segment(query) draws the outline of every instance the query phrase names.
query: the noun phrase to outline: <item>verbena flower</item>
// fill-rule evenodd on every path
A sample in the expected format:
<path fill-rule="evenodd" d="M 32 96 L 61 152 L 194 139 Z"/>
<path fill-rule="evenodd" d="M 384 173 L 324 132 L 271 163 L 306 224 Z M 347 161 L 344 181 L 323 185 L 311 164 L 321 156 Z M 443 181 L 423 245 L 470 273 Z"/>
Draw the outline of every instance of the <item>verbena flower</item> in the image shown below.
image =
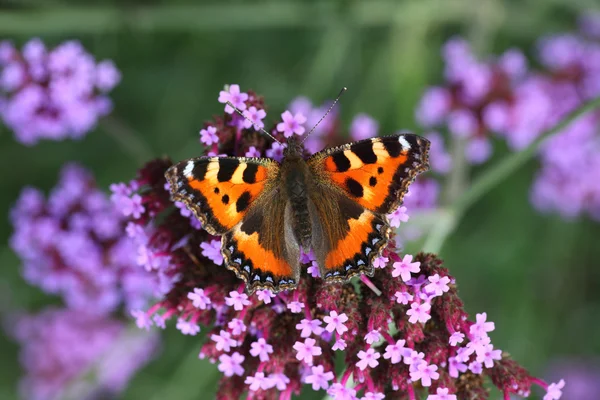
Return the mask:
<path fill-rule="evenodd" d="M 39 287 L 45 292 L 62 296 L 67 307 L 97 314 L 110 314 L 123 305 L 127 310 L 144 306 L 153 295 L 156 277 L 140 268 L 136 261 L 134 244 L 124 233 L 126 219 L 116 208 L 105 193 L 98 188 L 91 173 L 76 164 L 67 164 L 61 171 L 58 183 L 47 197 L 39 190 L 31 187 L 24 188 L 11 212 L 11 220 L 15 230 L 9 242 L 22 261 L 22 276 L 31 284 Z"/>
<path fill-rule="evenodd" d="M 97 61 L 76 41 L 67 41 L 52 49 L 48 49 L 40 39 L 31 39 L 19 51 L 8 41 L 0 42 L 0 118 L 13 131 L 17 140 L 26 145 L 36 144 L 40 139 L 57 140 L 82 138 L 95 127 L 99 118 L 109 113 L 112 108 L 111 100 L 107 95 L 119 82 L 122 76 L 111 60 Z"/>
<path fill-rule="evenodd" d="M 22 348 L 20 358 L 25 374 L 19 385 L 22 396 L 27 399 L 40 400 L 67 398 L 104 398 L 118 395 L 138 369 L 145 365 L 154 354 L 158 343 L 158 335 L 127 330 L 125 322 L 114 318 L 75 310 L 49 308 L 37 314 L 19 316 L 9 329 Z"/>
<path fill-rule="evenodd" d="M 489 334 L 493 327 L 483 313 L 470 321 L 457 292 L 455 280 L 434 254 L 400 255 L 392 243 L 384 252 L 372 278 L 362 277 L 354 283 L 326 284 L 307 270 L 314 266 L 312 254 L 302 254 L 303 276 L 297 290 L 275 294 L 262 290 L 248 297 L 244 292 L 244 283 L 225 267 L 216 252 L 218 238 L 194 227 L 193 222 L 174 207 L 165 188 L 164 172 L 173 164 L 169 159 L 158 159 L 145 164 L 128 188 L 127 196 L 117 202 L 130 220 L 128 229 L 138 246 L 137 252 L 144 255 L 139 266 L 158 276 L 164 294 L 158 302 L 145 311 L 138 310 L 133 313 L 140 327 L 154 324 L 163 329 L 166 321 L 174 321 L 184 335 L 188 332 L 189 324 L 183 329 L 182 320 L 206 330 L 207 334 L 199 356 L 219 363 L 218 369 L 223 373 L 217 395 L 219 399 L 238 398 L 247 392 L 251 398 L 288 398 L 304 389 L 323 390 L 336 399 L 380 399 L 384 396 L 415 399 L 417 392 L 437 398 L 486 398 L 489 381 L 508 396 L 512 394 L 528 395 L 534 382 L 546 388 L 547 384 L 532 377 L 506 354 L 493 348 Z M 239 117 L 227 112 L 204 126 L 215 126 L 218 140 L 204 151 L 241 157 L 251 151 L 269 156 L 278 147 L 252 127 L 240 123 Z M 292 131 L 284 122 L 274 122 L 267 130 L 285 143 L 285 135 Z M 312 105 L 306 99 L 294 101 L 294 109 L 281 115 L 296 116 L 303 110 L 310 116 Z M 334 119 L 328 122 L 330 130 L 316 135 L 325 143 L 339 131 L 340 124 Z M 263 99 L 249 90 L 244 106 L 264 109 Z M 414 204 L 434 205 L 433 195 L 428 194 L 414 200 Z M 426 193 L 434 192 L 423 179 L 421 190 Z M 130 212 L 134 196 L 140 214 Z M 343 352 L 343 367 L 336 362 L 337 352 Z M 222 97 L 232 96 L 232 84 L 227 92 Z M 238 87 L 234 94 L 242 93 Z M 156 261 L 148 265 L 147 259 Z"/>

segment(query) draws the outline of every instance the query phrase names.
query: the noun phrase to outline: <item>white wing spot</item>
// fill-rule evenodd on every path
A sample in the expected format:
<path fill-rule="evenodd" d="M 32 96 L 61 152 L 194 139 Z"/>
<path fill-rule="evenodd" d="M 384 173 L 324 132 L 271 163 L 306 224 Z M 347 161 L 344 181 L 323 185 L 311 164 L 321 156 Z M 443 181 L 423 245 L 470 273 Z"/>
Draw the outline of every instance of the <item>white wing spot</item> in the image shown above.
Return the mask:
<path fill-rule="evenodd" d="M 402 146 L 404 150 L 408 150 L 412 148 L 411 147 L 407 140 L 405 139 L 404 135 L 400 135 L 398 141 L 399 139 L 399 142 Z"/>
<path fill-rule="evenodd" d="M 194 166 L 194 162 L 190 160 L 186 165 L 186 166 L 184 169 L 183 173 L 185 177 L 191 177 Z"/>

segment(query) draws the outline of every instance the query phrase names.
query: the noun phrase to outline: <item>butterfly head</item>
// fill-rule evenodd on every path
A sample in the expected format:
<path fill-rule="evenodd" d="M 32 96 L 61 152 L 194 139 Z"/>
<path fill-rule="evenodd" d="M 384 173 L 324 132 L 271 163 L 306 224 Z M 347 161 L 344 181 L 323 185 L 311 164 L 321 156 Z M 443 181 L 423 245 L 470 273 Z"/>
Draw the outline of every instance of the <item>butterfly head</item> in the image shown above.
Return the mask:
<path fill-rule="evenodd" d="M 304 148 L 301 142 L 298 137 L 294 135 L 287 140 L 286 146 L 283 152 L 284 157 L 288 158 L 301 158 L 304 152 Z"/>

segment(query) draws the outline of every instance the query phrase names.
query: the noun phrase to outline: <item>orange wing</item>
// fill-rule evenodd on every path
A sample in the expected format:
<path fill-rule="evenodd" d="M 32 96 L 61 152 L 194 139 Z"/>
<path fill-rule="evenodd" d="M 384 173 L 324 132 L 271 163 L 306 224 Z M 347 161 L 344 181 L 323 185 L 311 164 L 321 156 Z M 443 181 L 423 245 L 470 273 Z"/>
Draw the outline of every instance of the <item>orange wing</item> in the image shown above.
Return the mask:
<path fill-rule="evenodd" d="M 428 169 L 428 158 L 429 142 L 425 139 L 410 133 L 379 138 L 368 139 L 323 151 L 314 155 L 307 161 L 315 179 L 315 189 L 311 194 L 313 213 L 313 247 L 324 279 L 335 281 L 343 281 L 361 273 L 373 274 L 373 260 L 380 255 L 389 241 L 391 230 L 385 214 L 391 213 L 402 204 L 402 200 L 410 184 L 418 174 Z"/>
<path fill-rule="evenodd" d="M 294 237 L 285 230 L 284 221 L 287 203 L 275 186 L 280 164 L 270 159 L 221 157 L 203 157 L 184 161 L 172 166 L 165 175 L 170 185 L 171 196 L 174 201 L 182 201 L 202 222 L 205 229 L 213 235 L 221 235 L 221 251 L 224 257 L 225 266 L 246 282 L 246 290 L 251 293 L 258 289 L 266 288 L 275 292 L 295 287 L 299 279 L 299 249 Z"/>
<path fill-rule="evenodd" d="M 221 235 L 230 230 L 240 222 L 252 204 L 268 186 L 269 182 L 273 182 L 279 171 L 279 163 L 269 159 L 222 157 L 202 157 L 184 161 L 177 164 L 168 169 L 165 175 L 170 185 L 171 196 L 174 201 L 181 201 L 201 220 L 205 229 L 213 235 Z"/>
<path fill-rule="evenodd" d="M 365 208 L 378 213 L 387 214 L 392 212 L 402 204 L 403 195 L 407 192 L 409 184 L 415 179 L 418 174 L 429 169 L 428 161 L 429 141 L 419 136 L 411 134 L 400 134 L 384 137 L 364 140 L 325 150 L 314 155 L 308 160 L 308 164 L 316 175 L 331 182 L 345 192 L 352 199 Z"/>

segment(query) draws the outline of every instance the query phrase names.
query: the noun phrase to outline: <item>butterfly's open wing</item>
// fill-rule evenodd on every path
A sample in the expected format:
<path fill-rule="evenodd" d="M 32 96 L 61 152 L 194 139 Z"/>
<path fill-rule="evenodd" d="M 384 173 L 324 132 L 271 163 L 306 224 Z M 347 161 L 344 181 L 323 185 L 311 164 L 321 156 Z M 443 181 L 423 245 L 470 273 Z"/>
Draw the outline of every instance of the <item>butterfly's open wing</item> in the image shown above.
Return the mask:
<path fill-rule="evenodd" d="M 275 291 L 291 287 L 297 283 L 299 274 L 297 254 L 294 254 L 293 240 L 286 245 L 281 239 L 286 235 L 284 226 L 285 204 L 274 185 L 279 172 L 279 164 L 273 160 L 256 158 L 214 157 L 201 157 L 180 162 L 168 169 L 165 175 L 170 185 L 171 196 L 174 201 L 181 201 L 201 220 L 204 228 L 213 235 L 222 235 L 221 247 L 226 267 L 234 272 L 247 283 L 247 291 L 252 292 L 258 288 L 268 288 Z M 295 255 L 297 259 L 290 265 Z"/>
<path fill-rule="evenodd" d="M 388 242 L 391 231 L 385 214 L 391 213 L 400 206 L 410 184 L 418 174 L 428 169 L 429 141 L 414 134 L 401 134 L 379 138 L 369 139 L 325 150 L 314 155 L 307 161 L 315 180 L 315 189 L 311 195 L 312 222 L 313 228 L 313 247 L 324 279 L 342 281 L 360 273 L 373 274 L 373 259 L 380 255 Z"/>

